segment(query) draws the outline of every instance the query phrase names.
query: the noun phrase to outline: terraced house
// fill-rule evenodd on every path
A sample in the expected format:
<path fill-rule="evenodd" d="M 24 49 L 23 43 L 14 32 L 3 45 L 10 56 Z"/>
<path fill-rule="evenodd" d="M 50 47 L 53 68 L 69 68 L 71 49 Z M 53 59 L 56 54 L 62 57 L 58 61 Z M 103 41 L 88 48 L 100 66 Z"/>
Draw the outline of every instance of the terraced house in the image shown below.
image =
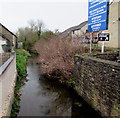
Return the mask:
<path fill-rule="evenodd" d="M 120 0 L 114 0 L 112 1 L 114 2 L 110 3 L 109 8 L 109 15 L 108 26 L 108 30 L 101 31 L 97 32 L 94 32 L 92 37 L 93 39 L 97 39 L 98 32 L 99 33 L 109 33 L 110 38 L 109 41 L 105 41 L 105 46 L 108 47 L 116 48 L 120 48 Z M 88 22 L 84 22 L 80 24 L 80 25 L 72 27 L 71 32 L 73 40 L 74 39 L 76 38 L 79 39 L 77 38 L 82 39 L 86 39 L 82 41 L 85 42 L 87 42 L 90 38 L 90 33 L 86 31 L 88 31 Z M 100 46 L 102 45 L 101 43 L 103 42 L 98 42 L 98 45 Z"/>
<path fill-rule="evenodd" d="M 16 48 L 17 36 L 14 34 L 4 26 L 0 23 L 0 117 L 5 116 L 9 116 L 11 108 L 12 101 L 14 93 L 14 87 L 16 79 L 17 72 L 16 71 L 16 57 L 14 49 Z"/>
<path fill-rule="evenodd" d="M 9 51 L 16 47 L 17 36 L 14 34 L 4 26 L 0 23 L 0 53 L 10 52 Z"/>

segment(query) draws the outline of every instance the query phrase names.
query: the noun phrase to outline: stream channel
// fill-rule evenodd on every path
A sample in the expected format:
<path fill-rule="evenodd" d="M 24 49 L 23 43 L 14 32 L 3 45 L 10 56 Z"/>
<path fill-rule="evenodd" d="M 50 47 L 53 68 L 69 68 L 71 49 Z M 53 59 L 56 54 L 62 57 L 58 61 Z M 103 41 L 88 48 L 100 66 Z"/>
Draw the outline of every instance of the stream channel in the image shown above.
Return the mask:
<path fill-rule="evenodd" d="M 28 60 L 27 71 L 27 77 L 28 81 L 25 84 L 21 89 L 21 94 L 22 92 L 20 106 L 20 111 L 18 115 L 19 116 L 53 116 L 68 116 L 72 118 L 103 118 L 95 111 L 77 95 L 74 91 L 70 89 L 65 87 L 65 86 L 53 81 L 48 80 L 42 77 L 40 73 L 39 67 L 40 66 L 36 64 L 34 58 L 33 60 L 32 58 Z"/>

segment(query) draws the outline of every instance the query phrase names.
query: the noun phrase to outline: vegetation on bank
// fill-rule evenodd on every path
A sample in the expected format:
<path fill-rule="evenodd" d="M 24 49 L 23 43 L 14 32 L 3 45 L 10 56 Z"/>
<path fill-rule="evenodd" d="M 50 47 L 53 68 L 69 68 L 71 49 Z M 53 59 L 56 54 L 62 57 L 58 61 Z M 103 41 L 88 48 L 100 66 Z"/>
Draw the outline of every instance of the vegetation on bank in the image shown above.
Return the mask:
<path fill-rule="evenodd" d="M 35 21 L 33 20 L 31 20 L 28 22 L 29 24 L 27 27 L 19 28 L 16 34 L 18 38 L 18 42 L 23 42 L 23 48 L 31 53 L 34 53 L 34 48 L 33 48 L 35 43 L 38 42 L 40 42 L 44 40 L 48 40 L 57 35 L 57 33 L 53 33 L 52 31 L 48 30 L 47 31 L 44 27 L 44 23 L 43 22 L 39 20 Z"/>
<path fill-rule="evenodd" d="M 20 98 L 21 92 L 20 94 L 20 89 L 24 84 L 26 80 L 27 70 L 26 72 L 27 59 L 30 55 L 28 52 L 23 49 L 20 49 L 16 51 L 16 66 L 18 75 L 17 76 L 16 84 L 14 92 L 14 100 L 12 105 L 11 116 L 12 117 L 17 117 L 18 112 L 19 114 L 20 102 Z"/>
<path fill-rule="evenodd" d="M 38 53 L 40 54 L 37 59 L 37 63 L 40 64 L 41 73 L 47 78 L 47 77 L 53 79 L 57 79 L 61 81 L 59 82 L 65 83 L 70 86 L 73 87 L 75 86 L 75 79 L 73 79 L 74 77 L 74 57 L 75 55 L 88 54 L 86 55 L 90 54 L 90 50 L 89 44 L 86 44 L 80 43 L 80 39 L 75 40 L 70 36 L 65 37 L 59 36 L 46 41 L 38 42 L 34 46 Z M 92 46 L 92 52 L 91 54 L 96 54 L 101 53 L 101 48 L 100 46 L 99 48 L 97 44 Z M 110 48 L 105 48 L 105 51 L 109 51 L 113 49 Z"/>
<path fill-rule="evenodd" d="M 60 37 L 53 38 L 47 41 L 40 42 L 36 43 L 35 48 L 40 55 L 38 57 L 37 62 L 41 64 L 40 66 L 41 68 L 41 72 L 42 74 L 51 78 L 64 78 L 66 80 L 73 78 L 74 59 L 74 55 L 77 53 L 88 52 L 89 50 L 85 48 L 82 44 L 79 43 L 79 41 L 73 42 L 70 36 L 64 38 L 64 39 L 59 36 Z M 69 85 L 71 82 L 72 81 L 68 81 Z"/>

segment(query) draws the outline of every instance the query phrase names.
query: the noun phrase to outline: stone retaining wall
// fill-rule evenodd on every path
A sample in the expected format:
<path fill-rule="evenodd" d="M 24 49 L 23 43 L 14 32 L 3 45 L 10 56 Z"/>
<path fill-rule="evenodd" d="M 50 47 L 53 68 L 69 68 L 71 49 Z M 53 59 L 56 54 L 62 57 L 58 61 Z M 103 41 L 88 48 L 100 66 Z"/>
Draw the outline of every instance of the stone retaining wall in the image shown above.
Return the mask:
<path fill-rule="evenodd" d="M 114 116 L 120 117 L 120 63 L 119 63 L 112 61 L 105 60 L 93 57 L 87 56 L 75 56 L 75 69 L 76 85 L 75 89 L 82 98 L 104 117 L 107 116 L 107 117 Z"/>

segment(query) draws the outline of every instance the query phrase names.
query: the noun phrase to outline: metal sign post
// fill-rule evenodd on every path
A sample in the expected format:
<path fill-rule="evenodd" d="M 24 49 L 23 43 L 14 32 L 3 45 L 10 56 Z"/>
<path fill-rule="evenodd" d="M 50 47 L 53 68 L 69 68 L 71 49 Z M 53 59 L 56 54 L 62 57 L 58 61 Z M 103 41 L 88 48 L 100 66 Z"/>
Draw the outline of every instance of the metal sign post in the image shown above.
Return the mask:
<path fill-rule="evenodd" d="M 92 51 L 92 33 L 90 33 L 90 54 Z"/>
<path fill-rule="evenodd" d="M 102 43 L 102 47 L 101 52 L 104 53 L 104 46 L 105 42 L 103 40 Z M 104 30 L 102 33 L 104 34 Z"/>
<path fill-rule="evenodd" d="M 104 40 L 102 43 L 102 47 L 101 52 L 104 53 Z"/>

